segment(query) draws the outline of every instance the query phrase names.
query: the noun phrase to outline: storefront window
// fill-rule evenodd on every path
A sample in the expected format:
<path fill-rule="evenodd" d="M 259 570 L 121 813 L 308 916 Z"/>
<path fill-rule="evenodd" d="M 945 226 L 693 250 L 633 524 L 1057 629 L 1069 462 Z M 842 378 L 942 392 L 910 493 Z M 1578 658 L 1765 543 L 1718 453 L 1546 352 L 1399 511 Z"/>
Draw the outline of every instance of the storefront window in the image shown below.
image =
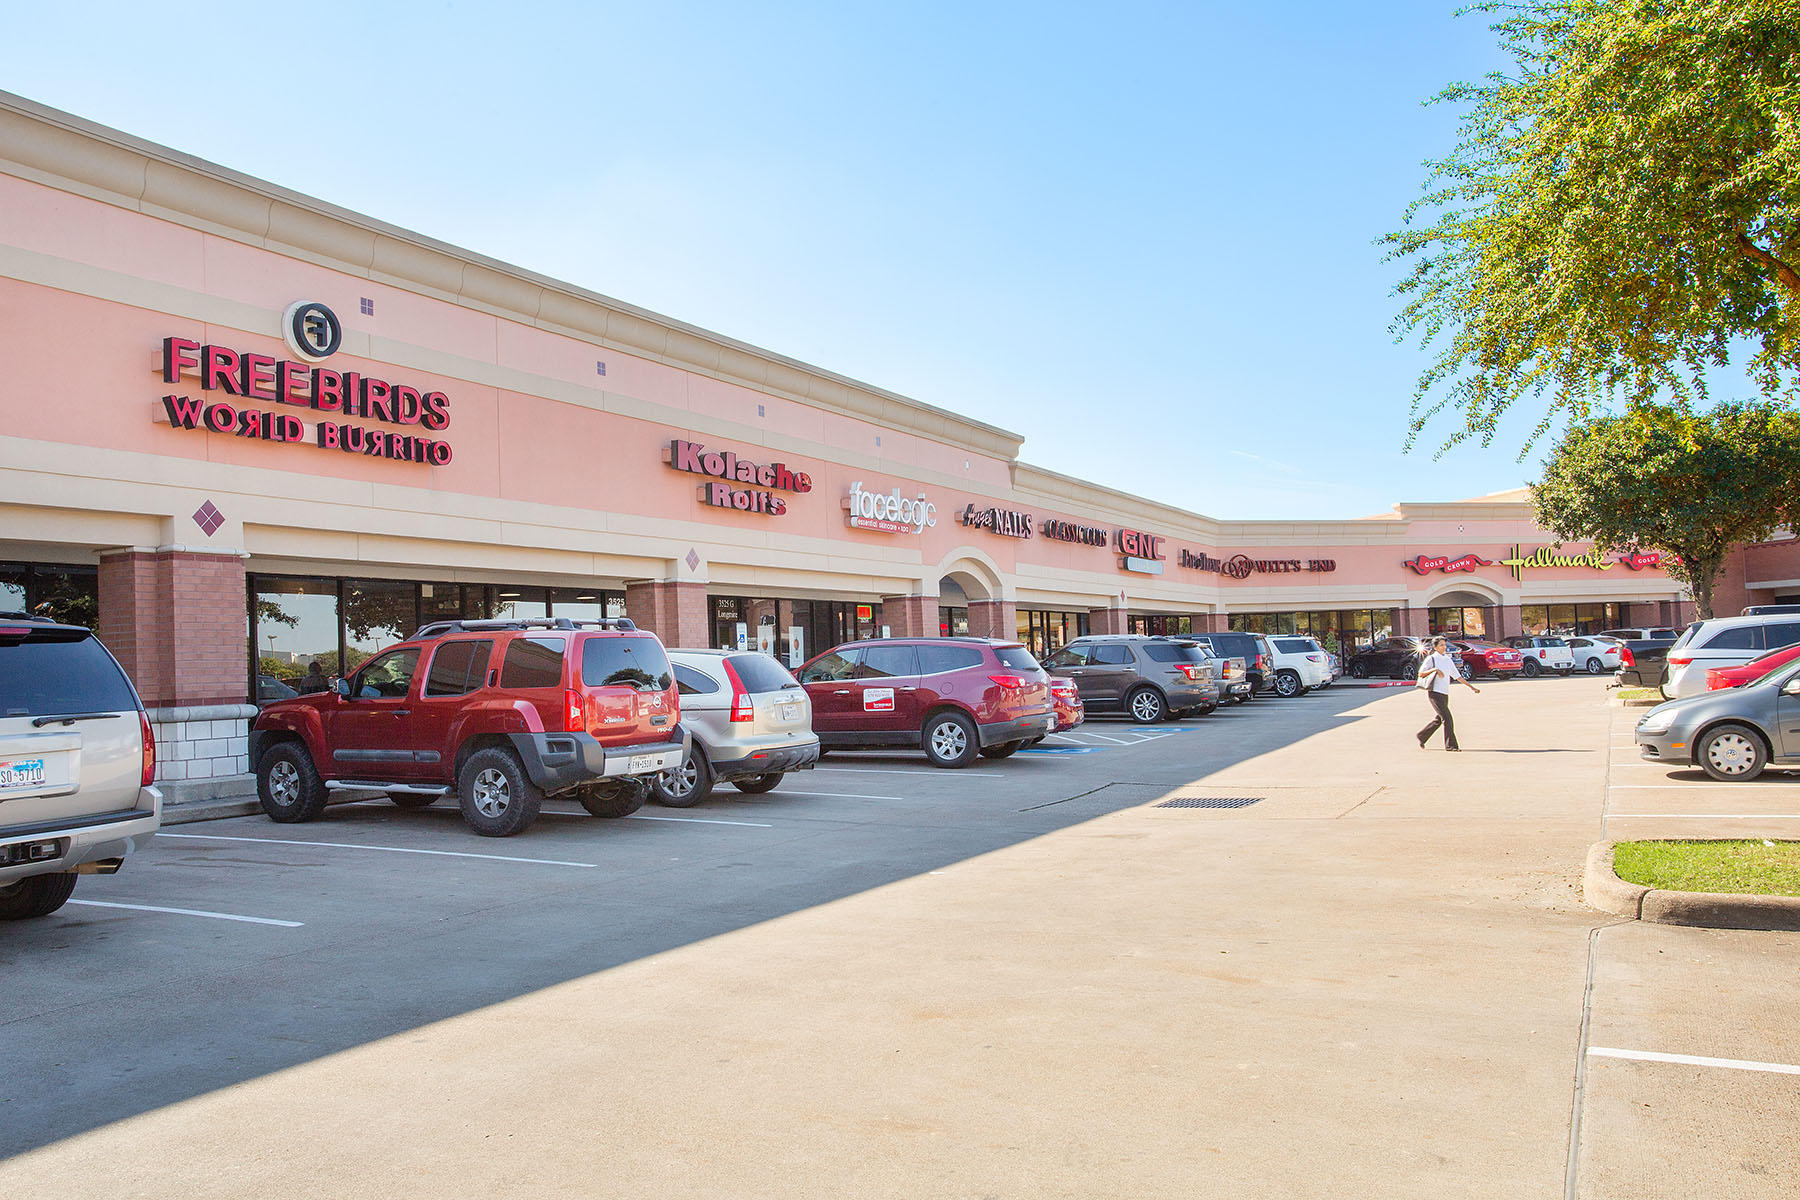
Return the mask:
<path fill-rule="evenodd" d="M 842 643 L 880 636 L 879 606 L 872 602 L 863 603 L 819 600 L 789 600 L 763 597 L 711 596 L 708 601 L 710 625 L 715 648 L 761 650 L 794 669 L 809 657 Z"/>
<path fill-rule="evenodd" d="M 494 616 L 503 619 L 541 619 L 548 617 L 547 589 L 507 585 L 501 585 L 494 588 Z"/>
<path fill-rule="evenodd" d="M 383 580 L 345 580 L 342 584 L 342 613 L 344 629 L 345 660 L 342 669 L 345 674 L 352 672 L 381 648 L 409 636 L 419 628 L 418 585 L 411 582 Z"/>
<path fill-rule="evenodd" d="M 1446 607 L 1429 609 L 1429 633 L 1442 634 L 1454 637 L 1483 638 L 1487 636 L 1486 610 L 1481 607 Z"/>
<path fill-rule="evenodd" d="M 1070 641 L 1089 632 L 1088 614 L 1084 611 L 1030 610 L 1020 608 L 1016 615 L 1017 638 L 1041 660 Z"/>
<path fill-rule="evenodd" d="M 549 611 L 546 615 L 553 617 L 566 617 L 576 620 L 596 620 L 626 616 L 624 593 L 593 588 L 555 588 L 549 590 Z"/>
<path fill-rule="evenodd" d="M 1191 617 L 1186 615 L 1148 614 L 1130 617 L 1130 628 L 1132 633 L 1149 636 L 1174 636 L 1193 632 Z"/>
<path fill-rule="evenodd" d="M 492 615 L 488 587 L 480 584 L 425 583 L 418 585 L 421 625 L 434 621 L 468 619 L 486 619 Z"/>
<path fill-rule="evenodd" d="M 1617 601 L 1588 603 L 1522 606 L 1521 621 L 1525 633 L 1564 636 L 1588 635 L 1609 628 L 1615 628 L 1624 624 L 1625 606 Z"/>
<path fill-rule="evenodd" d="M 253 695 L 258 705 L 306 692 L 325 690 L 331 678 L 341 674 L 338 588 L 335 579 L 289 579 L 255 576 L 252 581 L 250 616 L 253 662 Z"/>
<path fill-rule="evenodd" d="M 1231 631 L 1311 636 L 1331 652 L 1346 656 L 1390 635 L 1389 611 L 1385 609 L 1329 610 L 1271 613 L 1234 613 L 1227 620 Z"/>
<path fill-rule="evenodd" d="M 969 631 L 969 615 L 967 607 L 939 607 L 940 636 L 967 636 Z"/>
<path fill-rule="evenodd" d="M 98 593 L 97 570 L 94 566 L 26 563 L 0 563 L 0 611 L 20 611 L 66 623 L 94 627 L 98 621 Z"/>

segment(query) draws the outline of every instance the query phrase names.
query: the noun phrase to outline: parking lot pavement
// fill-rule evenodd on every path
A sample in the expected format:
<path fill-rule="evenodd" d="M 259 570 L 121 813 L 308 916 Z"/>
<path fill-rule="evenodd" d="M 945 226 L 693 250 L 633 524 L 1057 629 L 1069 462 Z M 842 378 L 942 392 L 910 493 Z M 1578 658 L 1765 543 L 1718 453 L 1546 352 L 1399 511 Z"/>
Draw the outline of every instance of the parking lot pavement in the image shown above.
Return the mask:
<path fill-rule="evenodd" d="M 1409 739 L 1425 716 L 1416 694 L 1337 691 L 1225 711 L 1151 739 L 1122 721 L 1088 724 L 1121 742 L 937 773 L 907 754 L 838 754 L 774 792 L 607 822 L 568 812 L 504 842 L 470 837 L 453 812 L 350 805 L 307 827 L 244 819 L 181 827 L 114 878 L 85 880 L 77 897 L 296 921 L 280 926 L 126 909 L 71 909 L 31 928 L 7 929 L 9 1066 L 0 1187 L 60 1177 L 141 1196 L 470 1195 L 1545 1196 L 1659 1196 L 1620 1163 L 1714 1140 L 1744 1152 L 1743 1178 L 1769 1167 L 1761 1103 L 1731 1106 L 1729 1086 L 1658 1076 L 1671 1123 L 1629 1123 L 1616 1112 L 1623 1073 L 1700 1067 L 1588 1056 L 1589 1048 L 1791 1056 L 1788 1042 L 1753 1034 L 1792 989 L 1741 964 L 1792 949 L 1742 934 L 1737 957 L 1656 956 L 1695 998 L 1728 986 L 1743 998 L 1648 1020 L 1618 981 L 1672 929 L 1617 930 L 1578 902 L 1580 862 L 1602 823 L 1618 735 L 1597 680 L 1545 680 L 1456 697 L 1465 754 L 1423 753 Z"/>

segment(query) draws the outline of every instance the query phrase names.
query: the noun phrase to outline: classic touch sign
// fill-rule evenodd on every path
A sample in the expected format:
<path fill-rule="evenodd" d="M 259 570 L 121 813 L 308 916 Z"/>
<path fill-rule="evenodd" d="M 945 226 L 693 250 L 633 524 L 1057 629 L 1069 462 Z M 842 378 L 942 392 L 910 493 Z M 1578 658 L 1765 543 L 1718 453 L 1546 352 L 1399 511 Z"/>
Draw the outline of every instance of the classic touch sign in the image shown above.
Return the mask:
<path fill-rule="evenodd" d="M 898 486 L 888 493 L 865 492 L 861 480 L 852 483 L 844 503 L 848 516 L 848 524 L 852 527 L 890 533 L 920 534 L 926 527 L 934 527 L 936 507 L 922 490 L 915 499 L 904 496 Z"/>
<path fill-rule="evenodd" d="M 164 383 L 178 384 L 187 379 L 218 399 L 171 394 L 164 395 L 154 418 L 175 428 L 288 444 L 307 442 L 342 452 L 438 466 L 449 465 L 453 456 L 449 442 L 417 433 L 374 428 L 335 419 L 344 416 L 398 426 L 400 430 L 442 431 L 450 422 L 450 402 L 447 395 L 354 372 L 313 365 L 340 347 L 342 336 L 334 315 L 320 303 L 291 306 L 289 340 L 305 339 L 307 361 L 295 361 L 174 336 L 163 338 L 159 366 Z M 310 427 L 289 409 L 265 409 L 249 401 L 310 410 L 317 418 Z"/>

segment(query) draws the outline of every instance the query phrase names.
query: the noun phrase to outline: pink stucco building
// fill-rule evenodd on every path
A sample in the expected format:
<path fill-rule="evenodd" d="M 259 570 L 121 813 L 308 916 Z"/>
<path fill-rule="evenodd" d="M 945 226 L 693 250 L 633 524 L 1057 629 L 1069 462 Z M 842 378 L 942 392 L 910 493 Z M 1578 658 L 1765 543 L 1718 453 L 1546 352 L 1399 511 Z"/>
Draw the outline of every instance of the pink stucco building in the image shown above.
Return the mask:
<path fill-rule="evenodd" d="M 1385 633 L 1453 629 L 1490 635 L 1681 621 L 1691 607 L 1658 566 L 1553 547 L 1520 493 L 1414 505 L 1362 520 L 1225 522 L 1029 465 L 1018 434 L 420 236 L 0 92 L 0 610 L 31 605 L 95 622 L 155 710 L 165 746 L 164 781 L 190 793 L 242 786 L 244 718 L 316 663 L 330 675 L 431 617 L 625 612 L 675 645 L 758 644 L 792 663 L 852 636 L 957 632 L 1017 637 L 1041 651 L 1083 630 L 1298 629 L 1347 646 Z M 1753 548 L 1736 585 L 1748 599 L 1800 586 L 1800 559 L 1779 546 Z"/>

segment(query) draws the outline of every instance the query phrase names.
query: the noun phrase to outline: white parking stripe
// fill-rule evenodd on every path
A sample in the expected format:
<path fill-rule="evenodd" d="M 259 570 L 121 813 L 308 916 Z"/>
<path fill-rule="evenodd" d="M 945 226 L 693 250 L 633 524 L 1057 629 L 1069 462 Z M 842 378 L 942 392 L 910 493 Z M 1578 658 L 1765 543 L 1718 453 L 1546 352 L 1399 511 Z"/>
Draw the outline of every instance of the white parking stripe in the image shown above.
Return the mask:
<path fill-rule="evenodd" d="M 1796 1075 L 1800 1075 L 1800 1066 L 1750 1060 L 1740 1060 L 1659 1052 L 1591 1047 L 1586 1052 L 1591 1056 L 1617 1059 L 1715 1067 L 1719 1068 Z"/>
<path fill-rule="evenodd" d="M 863 768 L 838 767 L 826 768 L 814 768 L 814 773 L 890 774 L 897 775 L 908 775 L 962 781 L 977 781 L 1001 773 L 990 768 L 983 771 L 980 776 L 971 776 L 949 771 Z"/>
<path fill-rule="evenodd" d="M 1800 787 L 1800 783 L 1753 783 L 1716 781 L 1708 779 L 1683 781 L 1667 784 L 1607 784 L 1610 790 L 1688 790 L 1698 786 L 1713 790 L 1728 788 L 1742 788 L 1759 791 L 1781 788 Z"/>
<path fill-rule="evenodd" d="M 157 840 L 171 839 L 237 842 L 350 849 L 359 850 L 479 859 L 543 865 L 554 865 L 593 869 L 599 864 L 465 852 L 404 848 L 362 844 L 218 835 L 173 834 L 158 832 Z"/>
<path fill-rule="evenodd" d="M 180 908 L 78 899 L 70 899 L 69 904 L 141 911 L 206 918 L 291 928 L 304 927 L 301 922 L 256 917 Z"/>
<path fill-rule="evenodd" d="M 771 824 L 734 821 L 718 819 L 663 816 L 638 813 L 630 815 L 630 819 L 657 821 L 696 823 L 764 828 L 773 828 Z"/>
<path fill-rule="evenodd" d="M 1775 813 L 1753 814 L 1669 813 L 1611 813 L 1608 819 L 1645 818 L 1707 819 L 1731 820 L 1786 819 L 1800 819 L 1800 814 L 1783 814 Z"/>
<path fill-rule="evenodd" d="M 879 800 L 891 800 L 896 801 L 906 799 L 901 796 L 858 794 L 831 793 L 808 791 L 801 791 L 784 788 L 773 794 L 824 797 L 833 798 L 845 798 Z"/>

